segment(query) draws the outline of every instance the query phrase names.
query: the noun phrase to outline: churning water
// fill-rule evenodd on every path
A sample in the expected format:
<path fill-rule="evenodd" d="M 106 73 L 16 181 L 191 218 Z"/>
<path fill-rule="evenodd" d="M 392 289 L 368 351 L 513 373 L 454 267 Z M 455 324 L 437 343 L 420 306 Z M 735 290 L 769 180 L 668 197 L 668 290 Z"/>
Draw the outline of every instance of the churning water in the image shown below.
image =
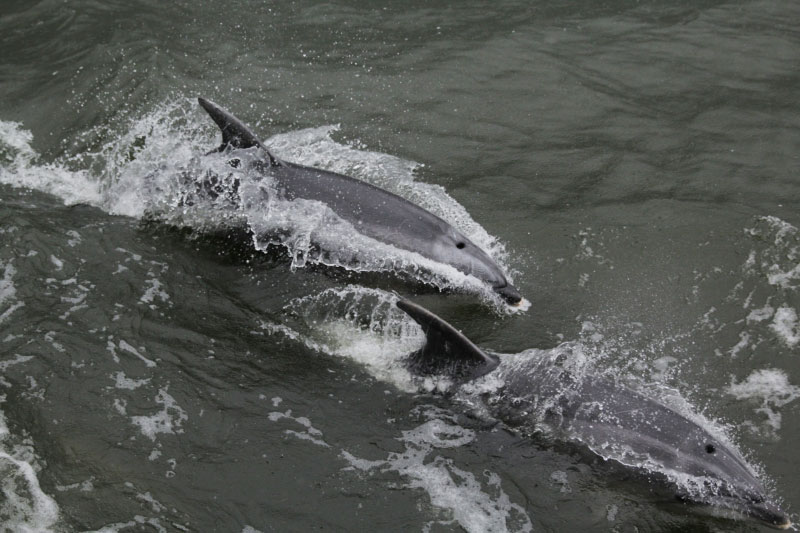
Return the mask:
<path fill-rule="evenodd" d="M 401 361 L 424 342 L 420 328 L 393 305 L 399 297 L 409 297 L 446 318 L 482 347 L 504 355 L 503 370 L 567 352 L 576 371 L 610 375 L 679 410 L 739 449 L 790 513 L 800 500 L 800 470 L 794 446 L 800 434 L 800 177 L 800 70 L 800 8 L 791 2 L 430 3 L 108 2 L 4 1 L 0 7 L 0 525 L 7 531 L 394 531 L 624 531 L 753 530 L 761 525 L 693 515 L 641 480 L 626 479 L 537 435 L 507 430 L 487 416 L 480 403 L 501 387 L 503 371 L 450 398 L 448 380 L 411 376 Z M 531 306 L 513 313 L 475 278 L 365 238 L 319 203 L 277 200 L 268 187 L 205 153 L 219 145 L 219 131 L 196 104 L 196 96 L 212 98 L 248 123 L 280 158 L 351 175 L 401 195 L 448 220 L 501 263 Z M 184 178 L 211 172 L 240 179 L 242 204 L 203 195 Z"/>

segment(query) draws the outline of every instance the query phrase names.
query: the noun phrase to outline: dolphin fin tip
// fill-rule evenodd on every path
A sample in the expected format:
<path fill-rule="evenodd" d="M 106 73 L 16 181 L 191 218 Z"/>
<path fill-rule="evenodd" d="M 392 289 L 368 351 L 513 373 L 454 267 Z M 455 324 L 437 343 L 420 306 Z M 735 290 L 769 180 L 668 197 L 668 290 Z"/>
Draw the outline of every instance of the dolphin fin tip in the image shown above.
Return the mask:
<path fill-rule="evenodd" d="M 197 100 L 200 106 L 205 110 L 210 113 L 212 113 L 213 108 L 219 108 L 214 103 L 207 99 L 202 97 L 198 97 Z"/>

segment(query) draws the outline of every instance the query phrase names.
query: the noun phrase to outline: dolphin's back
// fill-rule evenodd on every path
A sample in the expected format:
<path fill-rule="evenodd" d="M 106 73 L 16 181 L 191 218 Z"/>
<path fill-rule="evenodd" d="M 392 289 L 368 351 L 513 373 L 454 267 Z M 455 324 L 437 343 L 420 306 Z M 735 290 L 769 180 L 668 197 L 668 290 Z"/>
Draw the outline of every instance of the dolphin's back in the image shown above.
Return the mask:
<path fill-rule="evenodd" d="M 425 248 L 442 233 L 448 233 L 468 239 L 445 221 L 413 203 L 388 191 L 348 176 L 328 171 L 282 161 L 280 166 L 271 168 L 269 174 L 277 180 L 279 189 L 289 201 L 299 198 L 319 201 L 326 204 L 339 216 L 354 225 L 360 232 L 383 241 L 394 241 L 401 245 L 403 240 Z"/>
<path fill-rule="evenodd" d="M 276 183 L 279 193 L 287 200 L 302 199 L 318 201 L 328 206 L 336 215 L 350 223 L 360 233 L 398 248 L 418 253 L 424 257 L 441 263 L 448 264 L 465 273 L 473 275 L 497 289 L 509 286 L 504 274 L 492 259 L 465 235 L 444 220 L 419 206 L 393 193 L 357 179 L 333 172 L 283 161 L 269 167 L 265 171 Z"/>

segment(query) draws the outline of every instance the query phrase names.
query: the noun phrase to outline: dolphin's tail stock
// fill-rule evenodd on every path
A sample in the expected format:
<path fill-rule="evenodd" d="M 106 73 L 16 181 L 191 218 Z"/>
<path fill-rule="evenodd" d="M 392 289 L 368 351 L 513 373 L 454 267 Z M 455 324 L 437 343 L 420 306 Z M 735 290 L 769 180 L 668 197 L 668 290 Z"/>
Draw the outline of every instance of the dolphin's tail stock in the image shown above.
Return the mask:
<path fill-rule="evenodd" d="M 408 357 L 408 366 L 412 372 L 423 375 L 438 374 L 446 374 L 461 381 L 469 381 L 489 373 L 498 366 L 499 360 L 496 356 L 484 353 L 461 333 L 448 323 L 436 315 L 418 305 L 406 300 L 397 301 L 397 306 L 417 322 L 422 328 L 426 336 L 425 346 Z"/>
<path fill-rule="evenodd" d="M 228 147 L 235 149 L 244 149 L 254 147 L 259 147 L 263 149 L 269 157 L 271 165 L 277 165 L 278 161 L 267 149 L 254 133 L 243 122 L 233 115 L 213 102 L 204 98 L 200 97 L 198 102 L 220 128 L 222 132 L 223 139 L 220 147 L 210 153 L 223 151 Z"/>

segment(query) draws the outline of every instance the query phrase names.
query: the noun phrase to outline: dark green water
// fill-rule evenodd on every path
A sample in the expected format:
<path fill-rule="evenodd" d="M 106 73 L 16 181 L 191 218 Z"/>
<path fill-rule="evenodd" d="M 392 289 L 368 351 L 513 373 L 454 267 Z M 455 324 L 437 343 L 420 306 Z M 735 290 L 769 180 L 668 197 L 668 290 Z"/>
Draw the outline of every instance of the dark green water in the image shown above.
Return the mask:
<path fill-rule="evenodd" d="M 641 482 L 610 474 L 600 465 L 493 425 L 443 397 L 414 390 L 397 360 L 420 343 L 408 319 L 403 334 L 380 329 L 397 292 L 445 317 L 484 348 L 511 355 L 574 340 L 594 366 L 620 376 L 672 387 L 738 445 L 790 513 L 800 501 L 800 470 L 795 447 L 800 434 L 800 214 L 800 5 L 790 2 L 394 3 L 120 2 L 3 0 L 0 10 L 0 527 L 9 531 L 569 531 L 751 531 L 761 525 L 693 514 Z M 532 306 L 513 315 L 459 278 L 440 291 L 416 277 L 299 264 L 284 253 L 262 253 L 222 232 L 223 223 L 214 211 L 177 204 L 169 176 L 218 144 L 218 132 L 194 102 L 197 95 L 213 99 L 250 123 L 281 158 L 351 174 L 406 196 L 450 220 L 498 257 Z M 307 220 L 302 212 L 291 220 L 300 235 Z"/>

